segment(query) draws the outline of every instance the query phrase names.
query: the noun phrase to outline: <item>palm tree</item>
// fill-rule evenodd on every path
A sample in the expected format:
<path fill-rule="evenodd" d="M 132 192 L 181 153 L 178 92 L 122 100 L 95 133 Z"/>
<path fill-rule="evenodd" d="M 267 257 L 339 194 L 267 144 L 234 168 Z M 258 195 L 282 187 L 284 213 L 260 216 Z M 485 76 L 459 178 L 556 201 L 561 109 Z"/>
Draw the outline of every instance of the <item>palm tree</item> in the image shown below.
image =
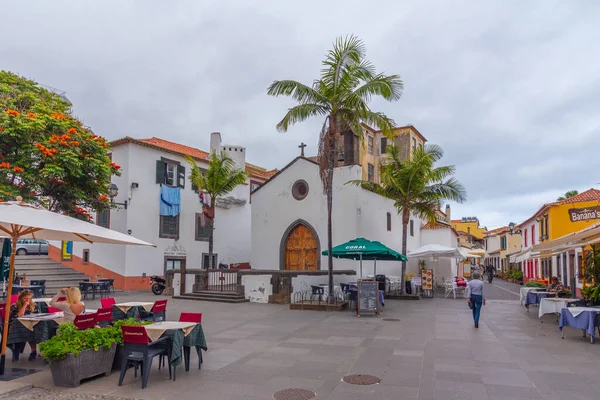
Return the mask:
<path fill-rule="evenodd" d="M 580 193 L 576 190 L 569 190 L 571 191 L 567 191 L 564 195 L 557 198 L 557 201 L 561 201 L 575 196 L 579 194 Z"/>
<path fill-rule="evenodd" d="M 205 173 L 199 168 L 194 159 L 188 156 L 187 159 L 191 166 L 191 172 L 190 179 L 191 183 L 201 191 L 209 195 L 209 204 L 203 203 L 203 213 L 209 221 L 209 259 L 208 268 L 214 268 L 213 261 L 213 248 L 214 230 L 215 208 L 216 200 L 225 196 L 235 189 L 235 187 L 245 183 L 247 179 L 247 174 L 244 170 L 236 168 L 234 161 L 224 153 L 218 154 L 214 151 L 210 157 L 208 168 Z"/>
<path fill-rule="evenodd" d="M 298 104 L 290 109 L 276 127 L 279 131 L 286 132 L 290 126 L 313 117 L 324 117 L 325 121 L 319 139 L 319 158 L 320 175 L 327 198 L 328 225 L 327 229 L 328 241 L 328 251 L 329 293 L 333 293 L 332 222 L 332 191 L 335 150 L 335 145 L 339 134 L 350 131 L 362 140 L 363 134 L 362 122 L 377 127 L 387 136 L 393 136 L 394 122 L 383 113 L 372 111 L 368 104 L 373 96 L 380 96 L 389 101 L 396 101 L 402 96 L 403 84 L 398 75 L 377 74 L 373 65 L 365 58 L 366 54 L 363 42 L 353 35 L 345 38 L 338 38 L 322 63 L 321 77 L 309 86 L 293 80 L 274 81 L 269 87 L 267 93 L 273 96 L 291 96 Z"/>
<path fill-rule="evenodd" d="M 403 232 L 402 237 L 402 253 L 406 255 L 407 247 L 407 230 L 411 213 L 431 223 L 436 223 L 435 213 L 442 201 L 449 200 L 461 203 L 466 200 L 466 191 L 454 176 L 455 166 L 442 166 L 436 167 L 435 163 L 443 157 L 443 150 L 439 146 L 430 144 L 420 148 L 415 149 L 411 158 L 405 161 L 401 161 L 398 148 L 394 144 L 387 147 L 386 158 L 381 167 L 381 183 L 365 181 L 351 181 L 347 183 L 358 186 L 394 200 L 394 206 L 402 217 Z M 405 287 L 406 261 L 402 261 L 401 289 L 404 293 Z"/>

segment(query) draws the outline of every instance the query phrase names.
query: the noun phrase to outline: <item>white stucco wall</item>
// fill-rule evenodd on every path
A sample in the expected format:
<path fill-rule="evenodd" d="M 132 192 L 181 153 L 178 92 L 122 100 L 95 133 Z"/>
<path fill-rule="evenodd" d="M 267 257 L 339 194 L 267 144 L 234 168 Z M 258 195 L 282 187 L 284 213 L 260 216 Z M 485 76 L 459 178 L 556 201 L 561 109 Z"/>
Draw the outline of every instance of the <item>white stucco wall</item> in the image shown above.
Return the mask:
<path fill-rule="evenodd" d="M 269 296 L 273 294 L 273 288 L 271 282 L 272 275 L 242 275 L 242 285 L 244 286 L 245 294 L 245 298 L 251 302 L 264 303 L 268 303 Z"/>
<path fill-rule="evenodd" d="M 81 257 L 83 249 L 90 249 L 90 261 L 119 274 L 127 276 L 164 275 L 164 254 L 167 248 L 174 244 L 176 240 L 159 238 L 160 184 L 156 184 L 156 161 L 162 157 L 179 162 L 185 167 L 186 180 L 185 188 L 181 189 L 181 208 L 178 244 L 185 249 L 186 263 L 187 268 L 200 268 L 202 253 L 208 253 L 208 241 L 195 241 L 195 215 L 203 211 L 198 196 L 192 189 L 189 177 L 191 169 L 186 159 L 182 156 L 130 143 L 126 143 L 113 148 L 113 161 L 122 166 L 122 176 L 113 178 L 113 182 L 119 187 L 119 194 L 114 201 L 121 203 L 128 199 L 128 209 L 111 210 L 110 221 L 110 228 L 125 233 L 130 229 L 133 236 L 156 245 L 156 248 L 129 246 L 115 246 L 74 243 L 74 254 Z M 231 263 L 248 262 L 251 254 L 249 187 L 247 183 L 237 187 L 230 195 L 247 201 L 244 205 L 232 205 L 230 209 L 216 208 L 215 223 L 214 252 L 218 255 L 217 262 Z M 132 182 L 138 183 L 139 187 L 131 190 Z M 206 163 L 198 162 L 200 167 L 206 167 Z"/>
<path fill-rule="evenodd" d="M 252 269 L 281 269 L 280 252 L 283 237 L 290 226 L 298 220 L 305 221 L 313 227 L 318 236 L 321 251 L 327 248 L 327 222 L 326 197 L 323 192 L 317 165 L 305 159 L 299 159 L 252 195 Z M 360 188 L 345 184 L 351 180 L 360 179 L 362 175 L 361 166 L 350 166 L 336 169 L 334 174 L 333 213 L 333 246 L 337 245 L 359 237 L 380 241 L 387 246 L 401 252 L 402 244 L 402 222 L 391 200 L 382 197 Z M 401 276 L 401 262 L 378 262 L 377 273 Z M 296 200 L 292 195 L 292 186 L 299 179 L 305 180 L 309 186 L 309 194 L 303 200 Z M 420 233 L 421 221 L 413 217 L 414 236 L 408 236 L 407 245 L 409 250 L 421 246 Z M 359 261 L 334 259 L 334 269 L 338 270 L 347 269 L 359 271 Z M 366 276 L 373 273 L 373 261 L 364 261 L 362 274 Z M 320 270 L 327 270 L 327 257 L 322 256 L 320 262 Z M 392 218 L 391 231 L 387 231 L 387 215 L 388 211 Z M 417 268 L 417 262 L 412 260 L 408 264 L 408 270 Z"/>

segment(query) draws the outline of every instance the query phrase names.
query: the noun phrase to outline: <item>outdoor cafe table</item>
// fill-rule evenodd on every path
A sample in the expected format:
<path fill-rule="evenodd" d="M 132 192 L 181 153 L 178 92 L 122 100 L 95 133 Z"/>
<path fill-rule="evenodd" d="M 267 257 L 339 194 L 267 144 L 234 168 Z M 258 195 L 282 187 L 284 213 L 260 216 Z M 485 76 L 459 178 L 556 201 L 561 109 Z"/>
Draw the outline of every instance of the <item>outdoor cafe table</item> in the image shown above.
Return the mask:
<path fill-rule="evenodd" d="M 106 281 L 102 281 L 92 282 L 88 281 L 81 281 L 80 284 L 87 284 L 92 285 L 92 300 L 94 300 L 96 295 L 97 290 L 101 290 L 103 287 L 108 286 L 108 282 Z"/>
<path fill-rule="evenodd" d="M 569 308 L 563 308 L 560 315 L 559 328 L 562 332 L 562 336 L 564 339 L 564 333 L 563 329 L 565 326 L 569 326 L 583 330 L 583 337 L 586 337 L 586 330 L 590 337 L 590 342 L 595 343 L 595 328 L 600 326 L 600 308 L 590 307 L 571 307 Z"/>
<path fill-rule="evenodd" d="M 562 309 L 567 307 L 568 303 L 573 302 L 579 300 L 576 298 L 549 298 L 541 298 L 538 313 L 538 318 L 540 318 L 546 314 L 553 314 L 560 315 Z"/>
<path fill-rule="evenodd" d="M 24 290 L 29 290 L 33 293 L 33 297 L 41 297 L 43 296 L 43 292 L 44 286 L 40 285 L 29 285 L 25 286 L 17 285 L 13 285 L 12 288 L 12 294 L 17 294 Z"/>
<path fill-rule="evenodd" d="M 49 304 L 52 299 L 53 298 L 34 298 L 33 301 L 40 306 L 38 308 L 41 313 L 47 313 Z"/>
<path fill-rule="evenodd" d="M 139 318 L 141 310 L 146 310 L 144 311 L 150 312 L 154 304 L 155 303 L 149 302 L 127 302 L 123 303 L 114 304 L 112 316 L 114 320 L 120 320 L 130 318 Z"/>
<path fill-rule="evenodd" d="M 195 347 L 200 360 L 202 363 L 202 357 L 201 350 L 207 351 L 207 346 L 205 336 L 201 324 L 190 322 L 163 321 L 144 326 L 150 340 L 154 341 L 164 336 L 170 337 L 172 350 L 171 359 L 171 364 L 174 368 L 181 363 L 182 351 L 185 358 L 185 370 L 189 372 L 190 351 L 191 347 Z"/>
<path fill-rule="evenodd" d="M 521 287 L 520 290 L 520 301 L 521 305 L 524 305 L 524 301 L 525 301 L 529 292 L 545 291 L 546 289 L 547 288 L 539 287 Z"/>
<path fill-rule="evenodd" d="M 556 297 L 557 293 L 555 292 L 547 292 L 543 291 L 541 292 L 536 292 L 532 291 L 528 293 L 527 294 L 525 304 L 528 312 L 529 310 L 529 305 L 534 304 L 539 304 L 541 299 L 543 298 L 550 297 Z"/>
<path fill-rule="evenodd" d="M 41 314 L 29 314 L 22 317 L 19 317 L 10 324 L 7 342 L 8 346 L 12 345 L 23 344 L 30 342 L 41 343 L 51 338 L 54 334 L 58 325 L 64 323 L 63 312 L 49 314 L 45 313 Z M 24 346 L 17 350 L 13 349 L 13 360 L 18 360 L 18 354 L 23 352 Z"/>

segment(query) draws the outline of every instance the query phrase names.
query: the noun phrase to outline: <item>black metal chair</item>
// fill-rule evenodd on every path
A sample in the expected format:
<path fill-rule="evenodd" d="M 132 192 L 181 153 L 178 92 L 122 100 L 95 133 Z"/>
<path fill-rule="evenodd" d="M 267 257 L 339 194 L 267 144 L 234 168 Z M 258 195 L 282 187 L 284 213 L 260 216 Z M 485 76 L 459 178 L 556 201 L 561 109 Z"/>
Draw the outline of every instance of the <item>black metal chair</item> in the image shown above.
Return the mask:
<path fill-rule="evenodd" d="M 171 338 L 166 336 L 149 343 L 149 339 L 146 330 L 143 326 L 128 326 L 122 325 L 122 333 L 124 345 L 123 350 L 123 356 L 118 386 L 121 386 L 125 375 L 128 368 L 134 367 L 135 371 L 135 377 L 137 377 L 137 369 L 141 366 L 142 376 L 142 390 L 147 387 L 150 370 L 154 357 L 159 356 L 163 354 L 167 355 L 169 371 L 169 378 L 175 380 L 175 369 L 171 370 Z"/>
<path fill-rule="evenodd" d="M 322 298 L 324 294 L 324 288 L 319 286 L 311 285 L 312 292 L 311 295 L 311 303 L 312 301 L 314 296 L 318 296 L 319 301 L 322 301 Z"/>
<path fill-rule="evenodd" d="M 46 290 L 45 286 L 46 284 L 46 280 L 31 280 L 30 283 L 33 286 L 40 286 L 42 287 L 41 292 L 42 296 L 46 297 Z"/>
<path fill-rule="evenodd" d="M 83 299 L 87 299 L 87 294 L 92 294 L 95 299 L 95 293 L 94 286 L 92 283 L 88 282 L 80 282 L 79 284 L 79 288 L 81 293 L 83 297 Z"/>

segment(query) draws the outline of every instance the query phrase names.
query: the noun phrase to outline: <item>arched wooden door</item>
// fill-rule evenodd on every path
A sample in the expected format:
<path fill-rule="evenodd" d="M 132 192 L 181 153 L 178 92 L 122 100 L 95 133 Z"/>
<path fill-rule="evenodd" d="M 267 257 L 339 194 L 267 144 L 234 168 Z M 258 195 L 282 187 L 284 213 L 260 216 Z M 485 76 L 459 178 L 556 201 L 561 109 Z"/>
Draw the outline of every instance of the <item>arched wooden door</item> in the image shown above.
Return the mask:
<path fill-rule="evenodd" d="M 285 270 L 318 270 L 318 250 L 317 241 L 311 230 L 306 225 L 300 224 L 293 228 L 287 237 L 285 249 Z"/>

